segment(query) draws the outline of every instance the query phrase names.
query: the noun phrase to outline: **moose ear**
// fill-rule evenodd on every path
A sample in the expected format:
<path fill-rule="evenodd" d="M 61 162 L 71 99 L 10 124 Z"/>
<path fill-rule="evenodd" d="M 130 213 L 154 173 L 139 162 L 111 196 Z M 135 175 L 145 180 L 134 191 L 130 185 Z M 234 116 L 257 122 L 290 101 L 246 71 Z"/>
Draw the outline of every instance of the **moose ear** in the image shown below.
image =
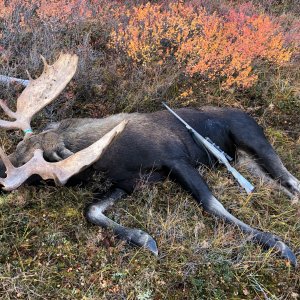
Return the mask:
<path fill-rule="evenodd" d="M 82 171 L 91 165 L 100 158 L 103 153 L 114 139 L 117 136 L 123 131 L 128 121 L 124 120 L 118 125 L 100 139 L 88 147 L 76 153 L 61 161 L 53 163 L 46 162 L 43 157 L 43 151 L 40 149 L 35 150 L 34 157 L 24 165 L 18 168 L 14 167 L 7 156 L 0 147 L 0 156 L 6 168 L 7 178 L 0 178 L 0 183 L 3 187 L 4 190 L 9 191 L 16 189 L 32 175 L 35 174 L 39 175 L 44 179 L 51 179 L 55 180 L 56 184 L 64 185 L 70 177 Z"/>
<path fill-rule="evenodd" d="M 11 129 L 22 129 L 25 133 L 27 135 L 32 133 L 30 123 L 33 116 L 56 98 L 62 91 L 73 77 L 76 71 L 78 62 L 78 56 L 69 54 L 61 54 L 58 60 L 52 65 L 48 65 L 43 56 L 42 58 L 44 65 L 44 70 L 40 77 L 34 80 L 31 77 L 28 84 L 19 97 L 17 101 L 17 111 L 15 112 L 11 111 L 3 101 L 0 101 L 0 105 L 8 117 L 15 119 L 15 121 L 10 121 L 0 120 L 0 127 Z"/>

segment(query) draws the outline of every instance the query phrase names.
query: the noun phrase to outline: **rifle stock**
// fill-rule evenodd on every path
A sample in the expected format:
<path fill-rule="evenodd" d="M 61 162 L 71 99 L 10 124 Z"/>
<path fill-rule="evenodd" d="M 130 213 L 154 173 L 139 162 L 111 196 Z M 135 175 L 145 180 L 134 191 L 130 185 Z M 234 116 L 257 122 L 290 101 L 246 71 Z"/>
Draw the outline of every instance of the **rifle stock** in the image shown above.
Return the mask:
<path fill-rule="evenodd" d="M 229 172 L 234 176 L 239 183 L 246 191 L 249 195 L 254 189 L 254 186 L 244 177 L 233 167 L 230 164 L 226 156 L 230 157 L 227 155 L 222 151 L 217 148 L 210 142 L 196 131 L 187 123 L 180 117 L 169 107 L 163 101 L 162 103 L 168 110 L 170 112 L 179 120 L 185 125 L 187 129 L 191 134 L 193 138 L 198 145 L 203 146 L 212 154 L 218 159 L 220 163 L 224 164 Z"/>

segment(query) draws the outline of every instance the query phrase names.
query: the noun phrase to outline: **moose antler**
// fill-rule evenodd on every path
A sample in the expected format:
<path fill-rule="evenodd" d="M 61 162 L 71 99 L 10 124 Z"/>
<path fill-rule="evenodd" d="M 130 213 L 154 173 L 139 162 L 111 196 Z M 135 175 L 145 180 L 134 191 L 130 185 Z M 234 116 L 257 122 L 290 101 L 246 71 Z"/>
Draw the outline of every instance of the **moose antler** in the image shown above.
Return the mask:
<path fill-rule="evenodd" d="M 27 163 L 20 167 L 14 167 L 7 156 L 0 147 L 0 156 L 6 168 L 7 178 L 0 178 L 0 184 L 2 184 L 4 190 L 9 191 L 16 189 L 32 175 L 37 174 L 41 176 L 44 180 L 49 179 L 53 179 L 57 185 L 64 185 L 70 177 L 82 171 L 99 159 L 102 154 L 116 136 L 123 131 L 128 121 L 124 120 L 118 125 L 100 139 L 88 147 L 82 150 L 59 162 L 46 162 L 43 157 L 43 151 L 40 149 L 35 150 L 34 155 Z"/>
<path fill-rule="evenodd" d="M 32 132 L 30 124 L 32 117 L 43 108 L 52 101 L 59 95 L 75 74 L 78 62 L 78 58 L 77 55 L 65 54 L 61 54 L 58 60 L 52 65 L 48 65 L 44 57 L 41 55 L 44 65 L 44 70 L 40 77 L 34 80 L 31 77 L 29 84 L 22 92 L 17 101 L 17 111 L 15 112 L 11 111 L 4 102 L 0 99 L 0 105 L 6 114 L 11 118 L 15 119 L 15 121 L 10 121 L 0 120 L 0 126 L 9 129 L 21 129 L 26 133 Z"/>

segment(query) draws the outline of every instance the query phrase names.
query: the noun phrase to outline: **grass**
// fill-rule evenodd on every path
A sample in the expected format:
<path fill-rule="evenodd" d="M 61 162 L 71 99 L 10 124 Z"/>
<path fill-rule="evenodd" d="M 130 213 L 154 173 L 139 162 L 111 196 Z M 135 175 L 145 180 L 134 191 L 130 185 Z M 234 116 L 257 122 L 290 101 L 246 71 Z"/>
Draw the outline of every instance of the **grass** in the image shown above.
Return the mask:
<path fill-rule="evenodd" d="M 158 258 L 143 250 L 128 245 L 112 236 L 110 232 L 87 224 L 82 214 L 83 208 L 92 198 L 91 191 L 82 187 L 24 187 L 13 193 L 1 196 L 0 293 L 1 299 L 201 299 L 297 299 L 300 278 L 298 273 L 272 251 L 265 252 L 260 247 L 247 243 L 247 237 L 234 227 L 223 223 L 205 213 L 195 204 L 193 199 L 174 183 L 167 181 L 150 187 L 143 185 L 128 198 L 109 211 L 109 216 L 127 226 L 140 228 L 150 233 L 157 241 L 160 250 Z M 247 196 L 221 168 L 216 170 L 205 170 L 205 176 L 214 193 L 231 212 L 251 225 L 277 234 L 292 245 L 293 249 L 299 254 L 300 244 L 299 204 L 291 205 L 290 201 L 281 193 L 263 184 L 257 179 L 253 179 L 257 189 L 249 201 Z M 299 142 L 292 141 L 283 132 L 269 131 L 284 161 L 293 166 L 300 165 L 299 155 L 294 155 L 293 148 L 299 147 Z M 287 143 L 292 150 L 285 151 Z"/>
<path fill-rule="evenodd" d="M 88 300 L 105 299 L 208 299 L 300 299 L 300 271 L 294 269 L 272 251 L 266 251 L 248 242 L 248 238 L 237 229 L 205 213 L 196 204 L 192 197 L 171 181 L 148 186 L 144 183 L 129 197 L 119 203 L 106 214 L 126 226 L 140 228 L 152 235 L 158 243 L 159 254 L 156 258 L 145 250 L 130 246 L 114 237 L 111 232 L 86 223 L 83 214 L 84 206 L 92 201 L 92 189 L 98 182 L 94 182 L 85 187 L 24 186 L 13 192 L 0 195 L 0 299 L 84 299 Z M 276 149 L 287 167 L 296 177 L 300 178 L 300 112 L 299 89 L 300 82 L 299 61 L 297 57 L 287 66 L 280 68 L 262 66 L 259 70 L 259 81 L 252 89 L 222 91 L 217 83 L 201 85 L 198 81 L 180 75 L 174 66 L 146 68 L 134 65 L 121 53 L 113 53 L 105 47 L 111 23 L 99 21 L 92 23 L 77 22 L 76 27 L 67 27 L 52 20 L 51 27 L 42 22 L 35 24 L 36 31 L 20 29 L 16 13 L 11 21 L 14 26 L 5 28 L 1 27 L 0 45 L 5 48 L 0 54 L 0 74 L 24 77 L 26 67 L 34 77 L 42 69 L 38 53 L 42 53 L 51 61 L 62 48 L 79 53 L 80 62 L 77 74 L 71 84 L 58 100 L 37 116 L 34 125 L 40 128 L 46 123 L 68 117 L 100 117 L 122 111 L 152 111 L 161 109 L 160 103 L 163 98 L 173 106 L 199 106 L 207 104 L 238 107 L 250 113 L 265 129 L 269 139 Z M 236 216 L 250 225 L 276 234 L 284 239 L 300 257 L 300 203 L 293 203 L 281 192 L 253 177 L 244 168 L 241 172 L 257 186 L 255 192 L 250 198 L 242 191 L 222 167 L 214 170 L 200 170 L 217 198 Z M 299 5 L 297 0 L 281 1 L 270 8 L 269 1 L 260 1 L 261 9 L 272 12 L 279 16 L 286 13 L 294 18 Z M 1 144 L 7 152 L 12 152 L 21 136 L 18 132 L 8 133 L 0 132 Z M 0 96 L 12 105 L 21 90 L 19 86 L 1 87 Z M 228 5 L 226 1 L 202 1 L 212 9 L 220 3 Z"/>

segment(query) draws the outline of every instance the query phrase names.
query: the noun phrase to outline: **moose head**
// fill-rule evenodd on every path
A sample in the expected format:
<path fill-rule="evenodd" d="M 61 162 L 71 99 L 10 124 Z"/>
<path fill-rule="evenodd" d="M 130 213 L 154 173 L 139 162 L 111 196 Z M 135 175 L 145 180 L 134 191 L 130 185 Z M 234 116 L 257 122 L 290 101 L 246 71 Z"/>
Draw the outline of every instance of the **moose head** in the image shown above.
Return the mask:
<path fill-rule="evenodd" d="M 99 159 L 101 155 L 117 135 L 121 133 L 127 124 L 127 121 L 123 121 L 118 125 L 97 141 L 88 147 L 74 154 L 71 152 L 64 153 L 65 159 L 53 163 L 49 162 L 44 159 L 41 144 L 40 136 L 35 138 L 30 124 L 33 116 L 56 98 L 62 91 L 70 81 L 76 72 L 78 61 L 77 55 L 65 54 L 61 54 L 58 60 L 52 65 L 48 65 L 44 57 L 42 57 L 44 64 L 44 69 L 40 77 L 34 80 L 30 77 L 29 83 L 17 100 L 17 109 L 15 113 L 1 100 L 0 105 L 7 116 L 15 120 L 12 121 L 0 120 L 0 127 L 7 129 L 21 129 L 25 134 L 24 140 L 17 146 L 18 151 L 8 157 L 0 147 L 0 156 L 2 160 L 3 167 L 5 167 L 7 176 L 4 178 L 0 178 L 0 183 L 3 187 L 3 189 L 9 191 L 17 188 L 31 176 L 35 174 L 39 175 L 44 179 L 53 179 L 57 185 L 64 185 L 70 177 L 82 171 Z M 21 159 L 15 155 L 23 156 Z"/>

